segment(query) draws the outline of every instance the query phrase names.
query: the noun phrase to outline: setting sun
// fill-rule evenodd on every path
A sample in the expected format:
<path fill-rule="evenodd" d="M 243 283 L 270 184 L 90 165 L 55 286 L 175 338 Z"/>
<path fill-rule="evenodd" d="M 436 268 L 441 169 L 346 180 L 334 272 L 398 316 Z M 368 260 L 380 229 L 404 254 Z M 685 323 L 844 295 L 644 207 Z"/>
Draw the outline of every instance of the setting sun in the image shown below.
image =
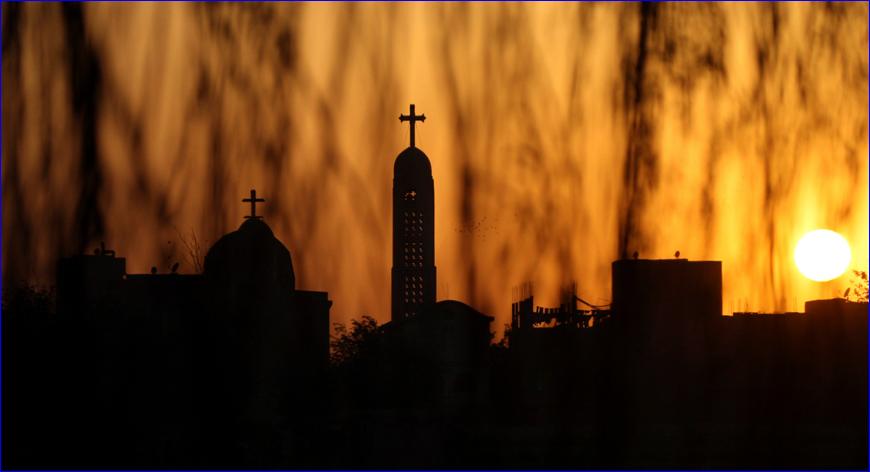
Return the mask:
<path fill-rule="evenodd" d="M 803 236 L 795 248 L 794 259 L 799 271 L 806 277 L 814 281 L 821 282 L 832 280 L 843 274 L 847 269 L 851 259 L 851 253 L 848 241 L 841 235 L 831 230 L 819 229 L 810 232 Z"/>

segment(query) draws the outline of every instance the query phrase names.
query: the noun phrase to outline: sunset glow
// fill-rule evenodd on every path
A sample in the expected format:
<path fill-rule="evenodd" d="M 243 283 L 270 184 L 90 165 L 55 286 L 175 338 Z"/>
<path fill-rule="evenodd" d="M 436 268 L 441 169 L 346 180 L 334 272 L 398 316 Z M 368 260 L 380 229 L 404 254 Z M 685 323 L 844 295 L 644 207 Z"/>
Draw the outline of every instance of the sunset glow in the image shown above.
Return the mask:
<path fill-rule="evenodd" d="M 848 267 L 851 260 L 851 252 L 848 241 L 842 235 L 830 230 L 820 229 L 809 232 L 801 238 L 795 250 L 794 259 L 799 271 L 810 280 L 821 282 L 832 280 L 842 275 Z"/>
<path fill-rule="evenodd" d="M 386 322 L 390 308 L 390 197 L 393 158 L 409 141 L 408 127 L 397 126 L 397 114 L 413 103 L 428 116 L 415 137 L 430 158 L 436 186 L 435 261 L 439 275 L 438 297 L 461 299 L 496 317 L 498 328 L 508 321 L 512 288 L 532 281 L 542 303 L 556 303 L 560 286 L 576 280 L 579 293 L 595 304 L 610 302 L 610 263 L 637 251 L 641 258 L 668 258 L 677 250 L 690 259 L 723 261 L 723 301 L 769 311 L 802 309 L 802 301 L 831 294 L 796 274 L 792 260 L 794 239 L 817 224 L 835 228 L 851 242 L 855 261 L 868 260 L 867 4 L 665 3 L 648 14 L 636 3 L 423 3 L 316 3 L 264 4 L 262 15 L 235 3 L 207 9 L 193 3 L 89 3 L 82 9 L 82 43 L 93 66 L 71 64 L 65 21 L 56 4 L 32 4 L 22 9 L 17 41 L 4 42 L 4 220 L 3 277 L 51 286 L 57 257 L 91 251 L 102 241 L 126 255 L 130 271 L 167 270 L 178 261 L 181 274 L 197 271 L 182 239 L 201 241 L 204 248 L 239 225 L 248 208 L 239 201 L 252 187 L 268 199 L 261 213 L 292 253 L 302 287 L 329 287 L 337 322 L 369 313 Z M 70 79 L 72 70 L 98 70 L 100 80 Z M 95 97 L 88 107 L 77 105 L 76 96 Z M 99 93 L 78 88 L 100 83 Z"/>
<path fill-rule="evenodd" d="M 543 2 L 533 1 L 319 2 L 112 2 L 0 2 L 2 73 L 0 297 L 2 426 L 0 465 L 11 470 L 361 470 L 376 469 L 457 470 L 589 469 L 868 470 L 870 268 L 870 2 Z"/>

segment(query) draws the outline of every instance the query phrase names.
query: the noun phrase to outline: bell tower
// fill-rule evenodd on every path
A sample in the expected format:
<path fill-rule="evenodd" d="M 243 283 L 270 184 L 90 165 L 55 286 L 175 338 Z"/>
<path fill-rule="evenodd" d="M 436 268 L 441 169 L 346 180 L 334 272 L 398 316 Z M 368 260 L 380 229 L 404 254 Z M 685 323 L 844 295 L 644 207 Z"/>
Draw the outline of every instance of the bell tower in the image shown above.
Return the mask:
<path fill-rule="evenodd" d="M 400 153 L 394 162 L 393 197 L 393 255 L 391 297 L 392 322 L 419 314 L 424 307 L 434 304 L 436 297 L 436 269 L 434 263 L 434 185 L 430 162 L 427 156 L 415 146 L 415 122 L 425 122 L 425 115 L 415 115 L 415 105 L 410 104 L 410 115 L 400 115 L 400 122 L 408 121 L 410 126 L 410 146 Z"/>

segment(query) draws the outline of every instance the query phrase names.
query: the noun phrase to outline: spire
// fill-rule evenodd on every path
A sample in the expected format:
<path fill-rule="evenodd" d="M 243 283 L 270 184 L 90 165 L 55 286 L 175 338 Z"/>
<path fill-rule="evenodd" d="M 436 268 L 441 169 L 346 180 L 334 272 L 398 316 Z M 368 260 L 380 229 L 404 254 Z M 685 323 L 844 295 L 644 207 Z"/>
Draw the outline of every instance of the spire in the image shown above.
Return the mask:
<path fill-rule="evenodd" d="M 393 258 L 391 277 L 391 320 L 396 321 L 419 315 L 434 305 L 436 298 L 436 272 L 434 252 L 434 183 L 429 160 L 423 151 L 415 147 L 415 125 L 425 120 L 425 115 L 416 113 L 415 104 L 410 104 L 409 115 L 400 115 L 399 120 L 410 124 L 410 145 L 395 158 L 393 185 Z"/>

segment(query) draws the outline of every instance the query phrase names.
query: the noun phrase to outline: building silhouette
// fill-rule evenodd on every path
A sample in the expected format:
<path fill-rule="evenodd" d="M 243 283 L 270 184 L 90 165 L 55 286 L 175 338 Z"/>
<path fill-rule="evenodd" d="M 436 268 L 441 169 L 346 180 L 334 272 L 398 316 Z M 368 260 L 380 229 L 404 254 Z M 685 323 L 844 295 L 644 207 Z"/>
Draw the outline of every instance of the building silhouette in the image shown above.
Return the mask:
<path fill-rule="evenodd" d="M 410 146 L 398 155 L 394 164 L 393 193 L 393 257 L 391 295 L 391 320 L 396 321 L 419 314 L 426 307 L 434 304 L 436 297 L 436 270 L 434 260 L 434 185 L 429 158 L 415 144 L 415 127 L 417 121 L 425 122 L 425 115 L 415 115 L 415 105 L 410 104 L 410 115 L 400 115 L 400 120 L 410 122 Z"/>
<path fill-rule="evenodd" d="M 67 411 L 84 426 L 70 442 L 71 463 L 86 467 L 149 466 L 207 457 L 197 465 L 252 465 L 277 460 L 279 453 L 263 449 L 265 444 L 275 444 L 279 436 L 314 421 L 323 421 L 329 350 L 329 312 L 331 304 L 327 293 L 296 289 L 291 254 L 252 207 L 259 201 L 252 189 L 250 214 L 238 229 L 223 236 L 206 252 L 203 274 L 127 274 L 125 259 L 102 247 L 92 255 L 79 255 L 59 260 L 57 276 L 57 308 L 59 319 L 76 336 L 65 354 L 66 374 L 77 379 L 78 389 Z"/>
<path fill-rule="evenodd" d="M 434 184 L 429 158 L 415 146 L 415 123 L 426 119 L 410 105 L 411 145 L 394 160 L 391 320 L 350 340 L 349 356 L 330 363 L 329 294 L 297 289 L 291 254 L 257 212 L 257 192 L 242 200 L 252 208 L 239 228 L 221 237 L 205 254 L 202 274 L 127 273 L 126 260 L 102 244 L 93 254 L 68 257 L 58 262 L 56 308 L 30 300 L 3 313 L 3 467 L 16 469 L 501 468 L 867 468 L 867 304 L 838 299 L 807 301 L 804 313 L 722 315 L 722 262 L 679 259 L 623 259 L 611 263 L 612 298 L 608 305 L 592 305 L 579 296 L 575 285 L 564 288 L 557 307 L 536 306 L 531 284 L 516 291 L 504 343 L 492 344 L 491 317 L 455 299 L 436 301 L 434 253 Z"/>
<path fill-rule="evenodd" d="M 425 115 L 415 115 L 415 106 L 411 103 L 409 115 L 400 115 L 400 120 L 410 123 L 410 146 L 400 153 L 394 162 L 393 199 L 393 234 L 392 311 L 391 321 L 381 327 L 377 345 L 370 354 L 370 362 L 379 366 L 377 381 L 371 382 L 370 394 L 375 403 L 389 410 L 428 407 L 439 409 L 460 410 L 482 402 L 488 387 L 485 377 L 486 353 L 491 337 L 490 324 L 494 318 L 481 313 L 464 303 L 453 300 L 436 301 L 436 269 L 434 263 L 434 184 L 429 158 L 415 145 L 415 123 L 425 121 Z"/>
<path fill-rule="evenodd" d="M 502 460 L 506 464 L 542 467 L 555 464 L 571 467 L 710 467 L 847 467 L 867 464 L 867 304 L 840 299 L 807 301 L 805 313 L 738 313 L 722 316 L 721 261 L 647 260 L 633 258 L 612 263 L 612 302 L 609 309 L 578 309 L 574 290 L 565 290 L 558 308 L 535 307 L 531 286 L 524 286 L 515 294 L 508 350 L 493 363 L 493 408 L 509 412 L 509 425 L 527 427 L 535 438 L 518 442 L 519 449 Z M 500 454 L 495 448 L 486 454 Z"/>

